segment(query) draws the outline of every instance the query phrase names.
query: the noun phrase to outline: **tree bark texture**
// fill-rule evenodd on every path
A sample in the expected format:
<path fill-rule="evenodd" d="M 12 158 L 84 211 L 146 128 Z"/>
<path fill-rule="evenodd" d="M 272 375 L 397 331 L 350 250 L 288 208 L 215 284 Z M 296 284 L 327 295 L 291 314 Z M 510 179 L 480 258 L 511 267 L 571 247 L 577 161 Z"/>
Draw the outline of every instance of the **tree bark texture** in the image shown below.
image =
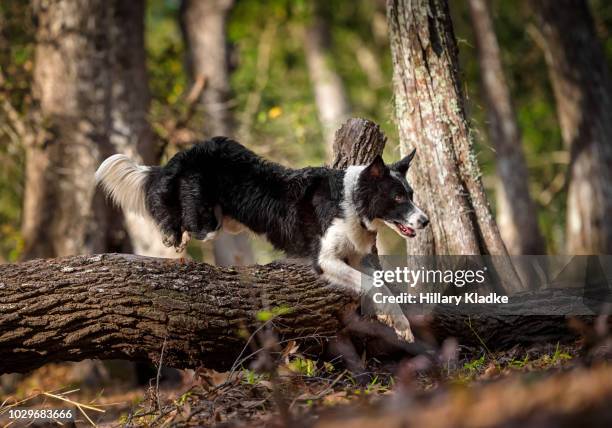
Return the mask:
<path fill-rule="evenodd" d="M 564 142 L 570 151 L 570 162 L 568 178 L 567 221 L 566 228 L 567 250 L 568 254 L 612 254 L 612 154 L 612 122 L 609 115 L 612 110 L 612 81 L 601 44 L 597 37 L 587 2 L 579 0 L 542 0 L 533 3 L 541 32 L 545 56 L 557 104 L 557 112 Z"/>
<path fill-rule="evenodd" d="M 378 125 L 368 120 L 359 118 L 352 118 L 348 120 L 336 131 L 333 150 L 333 160 L 330 167 L 337 169 L 345 169 L 349 166 L 354 165 L 361 165 L 368 164 L 373 161 L 376 156 L 382 155 L 387 139 Z"/>
<path fill-rule="evenodd" d="M 508 254 L 490 211 L 480 177 L 480 172 L 472 146 L 472 139 L 464 108 L 464 100 L 458 73 L 457 47 L 446 0 L 388 0 L 387 13 L 394 72 L 394 87 L 396 110 L 402 153 L 406 154 L 413 147 L 417 147 L 417 156 L 409 172 L 409 180 L 414 186 L 416 203 L 428 214 L 432 225 L 418 234 L 417 238 L 409 241 L 408 254 Z"/>
<path fill-rule="evenodd" d="M 335 132 L 350 113 L 350 107 L 342 79 L 334 69 L 330 50 L 330 30 L 327 22 L 320 12 L 316 11 L 312 22 L 307 27 L 304 33 L 304 51 L 309 74 L 312 86 L 319 119 L 323 132 L 328 158 L 332 157 L 332 152 Z"/>
<path fill-rule="evenodd" d="M 123 2 L 85 1 L 66 0 L 35 3 L 34 10 L 38 25 L 35 57 L 34 90 L 44 120 L 40 125 L 45 137 L 43 144 L 27 146 L 26 184 L 24 202 L 23 232 L 26 245 L 23 258 L 48 257 L 131 249 L 142 254 L 168 256 L 175 255 L 163 246 L 160 235 L 155 228 L 130 215 L 126 216 L 127 234 L 122 214 L 108 204 L 100 191 L 95 188 L 94 173 L 103 159 L 116 152 L 125 153 L 137 161 L 156 164 L 153 136 L 146 117 L 149 103 L 144 47 L 144 1 Z"/>
<path fill-rule="evenodd" d="M 539 228 L 536 206 L 529 193 L 528 172 L 522 146 L 522 138 L 502 64 L 500 50 L 487 0 L 470 0 L 469 5 L 476 43 L 480 68 L 480 80 L 487 107 L 488 124 L 490 140 L 495 150 L 497 173 L 497 222 L 501 235 L 509 253 L 514 255 L 529 254 L 545 254 L 545 244 Z"/>
<path fill-rule="evenodd" d="M 28 371 L 48 362 L 90 358 L 159 361 L 162 347 L 166 341 L 163 364 L 178 367 L 194 367 L 200 365 L 224 370 L 232 365 L 246 343 L 244 334 L 252 334 L 258 326 L 257 312 L 276 307 L 291 307 L 291 313 L 273 321 L 282 340 L 310 336 L 312 343 L 333 337 L 341 327 L 341 313 L 351 301 L 349 296 L 334 293 L 306 267 L 286 267 L 276 264 L 238 268 L 216 268 L 205 264 L 123 255 L 99 255 L 34 261 L 16 265 L 0 265 L 0 312 L 0 372 Z"/>
<path fill-rule="evenodd" d="M 208 136 L 233 136 L 237 133 L 233 115 L 229 105 L 231 101 L 231 90 L 229 78 L 228 53 L 226 34 L 227 17 L 233 4 L 233 0 L 211 0 L 207 1 L 189 0 L 183 0 L 181 7 L 181 26 L 188 49 L 188 61 L 194 79 L 203 76 L 205 83 L 202 99 L 206 120 L 205 131 Z M 250 264 L 254 262 L 254 257 L 247 234 L 232 235 L 222 231 L 213 243 L 216 264 L 222 266 Z"/>
<path fill-rule="evenodd" d="M 163 365 L 180 368 L 207 367 L 225 371 L 234 364 L 247 343 L 247 338 L 262 325 L 257 313 L 275 308 L 289 308 L 288 312 L 271 321 L 282 344 L 294 339 L 315 353 L 346 327 L 347 315 L 357 307 L 355 297 L 346 290 L 326 285 L 308 266 L 277 263 L 242 267 L 216 267 L 201 263 L 152 258 L 133 255 L 106 254 L 31 261 L 18 264 L 0 264 L 0 373 L 25 372 L 47 363 L 58 361 L 76 361 L 89 358 L 159 362 L 164 341 Z M 456 336 L 460 342 L 479 345 L 483 339 L 490 350 L 521 344 L 566 340 L 574 337 L 561 317 L 468 317 L 451 307 L 441 307 L 431 322 L 431 329 L 440 341 L 449 336 Z M 545 290 L 540 300 L 541 305 L 574 304 Z"/>

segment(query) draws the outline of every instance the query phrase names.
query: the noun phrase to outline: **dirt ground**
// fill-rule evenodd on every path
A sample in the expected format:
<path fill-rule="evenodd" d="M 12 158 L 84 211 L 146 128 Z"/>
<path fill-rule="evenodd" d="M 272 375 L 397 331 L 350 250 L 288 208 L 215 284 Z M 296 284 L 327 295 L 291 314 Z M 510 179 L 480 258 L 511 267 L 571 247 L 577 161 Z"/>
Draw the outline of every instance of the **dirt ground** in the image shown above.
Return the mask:
<path fill-rule="evenodd" d="M 528 348 L 515 348 L 501 352 L 490 352 L 485 346 L 472 348 L 463 347 L 452 341 L 441 347 L 436 365 L 422 355 L 398 361 L 381 361 L 363 356 L 369 373 L 356 379 L 339 360 L 328 362 L 316 361 L 303 354 L 294 342 L 283 349 L 272 371 L 242 367 L 223 374 L 208 370 L 172 372 L 173 380 L 162 374 L 158 382 L 156 368 L 150 368 L 148 381 L 138 386 L 134 377 L 121 379 L 112 372 L 122 371 L 122 363 L 93 363 L 104 374 L 92 379 L 80 379 L 73 377 L 80 365 L 68 364 L 48 365 L 18 379 L 11 394 L 5 394 L 0 411 L 0 426 L 26 426 L 24 421 L 7 420 L 7 410 L 16 406 L 26 408 L 72 408 L 77 416 L 75 422 L 63 422 L 64 426 L 135 427 L 276 427 L 293 426 L 314 427 L 425 426 L 430 427 L 463 426 L 470 427 L 525 426 L 573 426 L 579 419 L 586 426 L 612 426 L 612 341 L 606 336 L 593 341 L 586 337 L 570 344 L 544 344 Z M 52 421 L 34 423 L 28 426 L 62 426 Z"/>

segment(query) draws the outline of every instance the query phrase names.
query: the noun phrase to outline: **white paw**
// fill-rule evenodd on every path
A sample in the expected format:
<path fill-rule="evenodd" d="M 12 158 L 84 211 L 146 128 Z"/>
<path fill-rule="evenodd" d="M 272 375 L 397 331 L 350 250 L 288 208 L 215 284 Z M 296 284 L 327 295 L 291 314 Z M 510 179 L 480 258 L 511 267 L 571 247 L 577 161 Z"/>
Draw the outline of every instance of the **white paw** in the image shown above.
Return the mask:
<path fill-rule="evenodd" d="M 414 343 L 415 339 L 410 327 L 407 328 L 402 330 L 396 329 L 394 329 L 397 335 L 405 341 L 409 343 Z"/>
<path fill-rule="evenodd" d="M 397 335 L 401 340 L 406 342 L 413 343 L 415 340 L 414 336 L 411 330 L 409 321 L 403 314 L 399 315 L 377 314 L 378 321 L 388 326 L 393 328 Z"/>
<path fill-rule="evenodd" d="M 184 252 L 191 237 L 190 233 L 186 231 L 184 231 L 182 236 L 180 245 L 176 247 L 175 246 L 176 253 L 180 253 Z"/>

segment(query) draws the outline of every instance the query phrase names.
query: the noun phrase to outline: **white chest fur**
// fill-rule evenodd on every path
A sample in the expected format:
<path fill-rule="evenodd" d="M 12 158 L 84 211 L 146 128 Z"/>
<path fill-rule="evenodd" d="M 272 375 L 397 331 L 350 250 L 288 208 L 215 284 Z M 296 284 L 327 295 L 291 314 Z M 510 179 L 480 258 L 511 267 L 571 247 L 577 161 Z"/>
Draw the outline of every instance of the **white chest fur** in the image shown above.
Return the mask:
<path fill-rule="evenodd" d="M 362 227 L 358 219 L 354 218 L 336 218 L 326 232 L 321 241 L 321 245 L 320 258 L 326 258 L 349 259 L 357 255 L 365 255 L 370 253 L 376 242 L 376 233 L 368 231 Z"/>

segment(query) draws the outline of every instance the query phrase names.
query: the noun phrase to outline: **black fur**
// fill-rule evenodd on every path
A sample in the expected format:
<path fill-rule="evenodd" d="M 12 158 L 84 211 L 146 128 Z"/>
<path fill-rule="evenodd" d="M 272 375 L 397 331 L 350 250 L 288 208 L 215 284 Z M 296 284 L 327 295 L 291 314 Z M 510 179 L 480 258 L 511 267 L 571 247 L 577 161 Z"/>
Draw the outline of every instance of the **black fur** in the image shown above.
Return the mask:
<path fill-rule="evenodd" d="M 323 167 L 292 169 L 264 160 L 237 142 L 224 137 L 217 137 L 176 155 L 163 167 L 152 168 L 148 172 L 144 191 L 146 208 L 163 232 L 166 244 L 179 248 L 184 230 L 197 239 L 205 239 L 208 234 L 222 227 L 224 217 L 229 217 L 268 239 L 276 248 L 282 250 L 290 257 L 310 257 L 316 272 L 323 272 L 320 261 L 323 238 L 335 219 L 343 219 L 345 215 L 357 216 L 358 221 L 349 221 L 340 232 L 353 248 L 360 233 L 374 233 L 378 227 L 374 220 L 382 220 L 405 236 L 414 237 L 415 230 L 427 226 L 428 219 L 412 202 L 413 193 L 404 176 L 414 156 L 414 152 L 395 164 L 387 166 L 379 155 L 369 166 L 355 169 L 345 178 L 347 172 Z M 365 255 L 375 251 L 374 241 L 371 248 L 351 249 Z M 339 242 L 330 244 L 338 247 L 338 258 L 347 246 Z M 330 257 L 329 249 L 325 257 Z"/>
<path fill-rule="evenodd" d="M 344 171 L 321 167 L 311 167 L 295 170 L 264 160 L 240 144 L 225 137 L 216 137 L 178 154 L 163 167 L 152 170 L 145 188 L 147 209 L 165 234 L 173 238 L 173 245 L 179 245 L 184 229 L 200 240 L 221 226 L 221 218 L 215 214 L 215 206 L 219 206 L 222 214 L 237 220 L 255 232 L 263 235 L 276 247 L 295 257 L 317 257 L 321 236 L 335 217 L 342 217 L 341 207 Z"/>
<path fill-rule="evenodd" d="M 390 222 L 403 222 L 406 215 L 415 209 L 413 202 L 413 190 L 405 179 L 405 175 L 415 154 L 414 150 L 410 154 L 398 162 L 389 166 L 385 165 L 382 157 L 378 156 L 373 161 L 361 174 L 353 197 L 355 206 L 360 217 L 369 221 L 380 219 Z"/>

